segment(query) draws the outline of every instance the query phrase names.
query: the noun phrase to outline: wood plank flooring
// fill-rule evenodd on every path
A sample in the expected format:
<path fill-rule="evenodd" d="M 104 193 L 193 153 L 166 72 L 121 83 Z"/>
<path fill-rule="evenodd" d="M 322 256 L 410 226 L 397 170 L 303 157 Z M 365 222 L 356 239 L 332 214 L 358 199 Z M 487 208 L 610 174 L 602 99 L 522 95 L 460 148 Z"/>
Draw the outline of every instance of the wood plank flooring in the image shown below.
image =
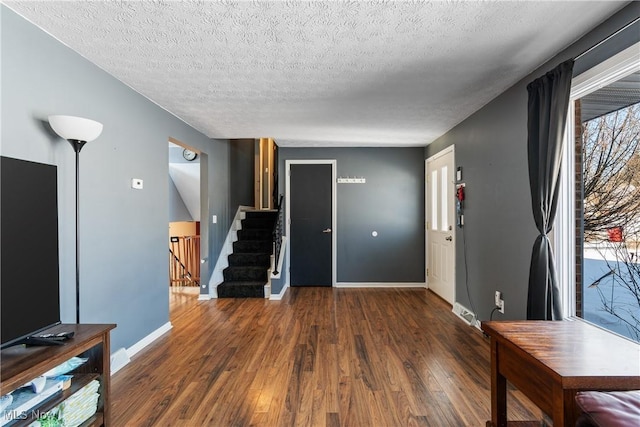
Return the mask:
<path fill-rule="evenodd" d="M 118 426 L 419 426 L 483 426 L 490 417 L 490 358 L 488 341 L 479 330 L 468 326 L 450 312 L 452 307 L 426 289 L 369 289 L 291 288 L 281 302 L 258 299 L 225 299 L 197 301 L 192 289 L 171 290 L 171 318 L 173 329 L 133 358 L 131 363 L 114 375 L 112 383 L 113 425 Z M 508 406 L 510 420 L 541 420 L 542 413 L 516 390 L 510 390 Z"/>

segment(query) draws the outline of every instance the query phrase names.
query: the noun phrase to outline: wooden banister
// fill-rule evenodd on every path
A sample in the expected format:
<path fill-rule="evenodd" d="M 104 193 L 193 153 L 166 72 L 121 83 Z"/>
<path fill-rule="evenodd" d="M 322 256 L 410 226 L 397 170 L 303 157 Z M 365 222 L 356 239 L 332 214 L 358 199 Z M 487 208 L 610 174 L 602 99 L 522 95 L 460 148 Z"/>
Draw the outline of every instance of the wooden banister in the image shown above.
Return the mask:
<path fill-rule="evenodd" d="M 170 236 L 169 246 L 170 286 L 198 286 L 200 282 L 200 236 L 195 235 L 193 236 Z"/>

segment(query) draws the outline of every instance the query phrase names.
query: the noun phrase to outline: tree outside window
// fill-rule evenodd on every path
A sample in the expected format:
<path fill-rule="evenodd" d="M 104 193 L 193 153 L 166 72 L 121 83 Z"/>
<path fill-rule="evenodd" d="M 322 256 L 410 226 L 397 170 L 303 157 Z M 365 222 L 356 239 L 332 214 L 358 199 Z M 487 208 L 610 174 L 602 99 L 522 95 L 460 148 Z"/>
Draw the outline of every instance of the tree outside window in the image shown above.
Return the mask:
<path fill-rule="evenodd" d="M 583 253 L 582 314 L 586 320 L 640 342 L 640 262 L 639 258 L 640 221 L 640 85 L 630 85 L 619 81 L 579 99 L 582 125 L 583 229 Z M 627 81 L 637 82 L 640 77 L 640 72 L 626 77 Z"/>

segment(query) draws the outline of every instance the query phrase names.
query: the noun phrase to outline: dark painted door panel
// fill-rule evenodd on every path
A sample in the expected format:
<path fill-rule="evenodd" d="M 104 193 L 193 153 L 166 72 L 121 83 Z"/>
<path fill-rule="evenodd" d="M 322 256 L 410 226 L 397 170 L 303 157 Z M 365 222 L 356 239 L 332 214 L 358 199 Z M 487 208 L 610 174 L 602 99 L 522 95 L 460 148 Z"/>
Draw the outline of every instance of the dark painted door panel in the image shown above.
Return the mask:
<path fill-rule="evenodd" d="M 291 247 L 290 264 L 291 274 L 291 286 L 332 286 L 332 164 L 291 164 L 290 168 L 291 176 L 290 203 L 291 211 L 290 215 Z"/>

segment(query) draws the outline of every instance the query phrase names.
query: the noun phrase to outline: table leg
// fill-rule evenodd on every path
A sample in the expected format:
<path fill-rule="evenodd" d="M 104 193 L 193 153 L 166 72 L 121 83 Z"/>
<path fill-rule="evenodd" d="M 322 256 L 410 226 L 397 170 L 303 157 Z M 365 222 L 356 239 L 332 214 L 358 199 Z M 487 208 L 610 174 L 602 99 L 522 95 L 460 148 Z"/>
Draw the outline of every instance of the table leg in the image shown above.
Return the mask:
<path fill-rule="evenodd" d="M 499 373 L 499 345 L 493 337 L 491 339 L 491 411 L 492 423 L 494 427 L 507 427 L 507 383 L 506 378 Z"/>
<path fill-rule="evenodd" d="M 565 396 L 562 389 L 560 385 L 556 384 L 552 390 L 552 414 L 553 425 L 564 426 L 565 424 L 565 417 L 564 398 Z"/>
<path fill-rule="evenodd" d="M 563 393 L 563 402 L 562 406 L 563 418 L 563 422 L 567 425 L 574 426 L 576 423 L 581 413 L 581 411 L 578 406 L 575 400 L 576 395 L 578 390 L 570 389 L 564 389 L 562 393 Z"/>

